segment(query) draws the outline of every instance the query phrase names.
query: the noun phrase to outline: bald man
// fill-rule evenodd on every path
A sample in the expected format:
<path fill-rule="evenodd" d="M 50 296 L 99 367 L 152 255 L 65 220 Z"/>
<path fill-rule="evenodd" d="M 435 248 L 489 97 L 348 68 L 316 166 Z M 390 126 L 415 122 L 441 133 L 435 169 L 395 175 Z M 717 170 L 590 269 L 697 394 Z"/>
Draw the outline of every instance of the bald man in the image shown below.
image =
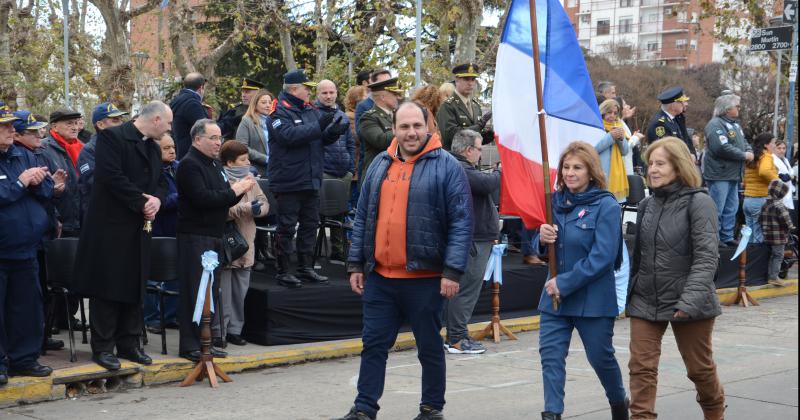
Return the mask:
<path fill-rule="evenodd" d="M 355 142 L 352 131 L 348 129 L 337 138 L 336 142 L 325 146 L 324 153 L 323 179 L 338 179 L 344 182 L 349 188 L 351 184 L 355 168 Z M 317 86 L 316 93 L 317 99 L 314 105 L 323 112 L 334 113 L 335 119 L 340 116 L 349 125 L 349 119 L 342 110 L 338 108 L 336 101 L 338 94 L 336 85 L 331 80 L 321 80 Z M 344 233 L 341 228 L 331 228 L 331 235 L 332 250 L 329 259 L 333 261 L 339 261 L 343 264 L 345 260 L 345 242 Z M 339 219 L 343 222 L 345 214 L 341 214 Z"/>
<path fill-rule="evenodd" d="M 189 133 L 191 128 L 195 122 L 201 119 L 208 118 L 208 114 L 202 102 L 206 80 L 202 74 L 194 72 L 186 75 L 183 80 L 183 88 L 170 104 L 170 107 L 174 114 L 172 126 L 172 132 L 177 151 L 177 159 L 180 160 L 188 151 L 191 146 L 192 139 Z"/>

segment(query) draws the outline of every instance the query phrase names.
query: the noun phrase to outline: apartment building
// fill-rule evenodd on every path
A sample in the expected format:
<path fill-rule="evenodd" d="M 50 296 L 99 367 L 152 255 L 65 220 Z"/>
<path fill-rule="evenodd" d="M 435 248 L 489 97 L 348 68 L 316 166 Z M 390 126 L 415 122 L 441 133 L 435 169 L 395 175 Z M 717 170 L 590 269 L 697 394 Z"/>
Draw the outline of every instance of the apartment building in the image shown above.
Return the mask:
<path fill-rule="evenodd" d="M 701 13 L 700 0 L 563 0 L 564 7 L 572 23 L 581 46 L 589 50 L 592 54 L 604 56 L 617 63 L 645 64 L 689 68 L 722 60 L 722 46 L 716 43 L 712 35 L 714 18 L 700 19 Z"/>

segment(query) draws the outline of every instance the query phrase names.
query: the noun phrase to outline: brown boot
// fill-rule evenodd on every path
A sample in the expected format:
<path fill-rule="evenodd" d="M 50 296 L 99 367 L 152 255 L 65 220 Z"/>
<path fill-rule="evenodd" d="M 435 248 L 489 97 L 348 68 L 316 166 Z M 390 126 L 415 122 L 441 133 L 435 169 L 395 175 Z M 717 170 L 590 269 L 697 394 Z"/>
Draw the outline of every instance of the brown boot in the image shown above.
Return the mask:
<path fill-rule="evenodd" d="M 523 264 L 532 265 L 545 265 L 547 264 L 538 257 L 539 256 L 533 255 L 528 255 L 523 257 Z"/>

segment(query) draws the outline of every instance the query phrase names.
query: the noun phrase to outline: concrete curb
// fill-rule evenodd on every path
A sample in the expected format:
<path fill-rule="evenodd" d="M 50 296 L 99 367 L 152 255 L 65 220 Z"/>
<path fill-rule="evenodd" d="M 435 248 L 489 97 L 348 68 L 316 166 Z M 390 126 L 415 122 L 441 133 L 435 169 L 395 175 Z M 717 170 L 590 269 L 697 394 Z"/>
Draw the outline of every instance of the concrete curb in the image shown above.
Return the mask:
<path fill-rule="evenodd" d="M 121 376 L 125 387 L 139 387 L 145 385 L 154 385 L 181 381 L 195 365 L 183 358 L 156 359 L 151 366 L 143 366 L 130 362 L 124 362 L 120 371 L 110 372 L 94 364 L 58 369 L 51 376 L 44 378 L 21 377 L 11 378 L 8 384 L 0 389 L 0 407 L 4 407 L 66 398 L 66 390 L 70 383 L 83 382 L 96 379 L 106 379 Z M 361 352 L 362 344 L 360 339 L 351 339 L 293 349 L 277 351 L 265 351 L 258 353 L 215 360 L 228 374 L 253 369 L 289 365 L 357 355 Z M 786 280 L 786 287 L 762 286 L 747 288 L 751 296 L 760 299 L 798 294 L 798 280 Z M 503 325 L 513 332 L 521 332 L 539 329 L 539 316 L 526 317 L 503 320 Z M 393 350 L 397 351 L 409 349 L 416 345 L 412 333 L 408 332 L 399 335 Z M 737 288 L 717 290 L 720 300 L 724 301 L 733 297 Z M 483 322 L 469 325 L 469 333 L 476 333 L 484 328 L 489 322 Z"/>

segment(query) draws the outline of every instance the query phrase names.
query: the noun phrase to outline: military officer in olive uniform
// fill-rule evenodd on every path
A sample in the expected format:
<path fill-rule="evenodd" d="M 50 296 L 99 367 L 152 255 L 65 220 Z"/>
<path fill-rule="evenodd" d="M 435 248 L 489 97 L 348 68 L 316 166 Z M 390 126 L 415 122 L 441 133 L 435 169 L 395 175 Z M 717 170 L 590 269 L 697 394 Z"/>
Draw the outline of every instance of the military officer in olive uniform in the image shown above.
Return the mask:
<path fill-rule="evenodd" d="M 227 140 L 235 138 L 236 132 L 243 116 L 247 112 L 251 98 L 257 91 L 264 88 L 264 84 L 249 78 L 244 78 L 240 88 L 241 94 L 241 103 L 223 113 L 217 121 L 218 126 L 221 128 L 223 139 Z"/>
<path fill-rule="evenodd" d="M 685 109 L 685 104 L 690 98 L 685 95 L 682 87 L 677 86 L 666 89 L 656 97 L 661 103 L 661 108 L 653 117 L 650 121 L 646 133 L 649 145 L 663 137 L 672 136 L 682 139 L 689 149 L 693 156 L 695 153 L 695 149 L 685 125 L 685 117 L 683 113 Z"/>
<path fill-rule="evenodd" d="M 491 118 L 491 110 L 483 115 L 480 103 L 472 97 L 477 85 L 476 79 L 479 75 L 478 66 L 468 63 L 455 66 L 452 71 L 455 77 L 455 90 L 451 97 L 445 100 L 436 114 L 437 125 L 440 130 L 444 149 L 450 150 L 453 138 L 456 132 L 462 129 L 469 129 L 481 133 L 483 140 L 483 144 L 492 143 L 494 135 L 492 129 L 486 125 Z"/>
<path fill-rule="evenodd" d="M 363 171 L 365 174 L 373 160 L 380 152 L 387 150 L 394 136 L 392 128 L 392 115 L 403 95 L 403 90 L 397 85 L 398 79 L 394 77 L 386 80 L 373 83 L 368 86 L 372 94 L 374 106 L 363 114 L 360 119 L 358 125 L 359 138 L 365 150 Z M 364 176 L 359 176 L 360 180 Z"/>

